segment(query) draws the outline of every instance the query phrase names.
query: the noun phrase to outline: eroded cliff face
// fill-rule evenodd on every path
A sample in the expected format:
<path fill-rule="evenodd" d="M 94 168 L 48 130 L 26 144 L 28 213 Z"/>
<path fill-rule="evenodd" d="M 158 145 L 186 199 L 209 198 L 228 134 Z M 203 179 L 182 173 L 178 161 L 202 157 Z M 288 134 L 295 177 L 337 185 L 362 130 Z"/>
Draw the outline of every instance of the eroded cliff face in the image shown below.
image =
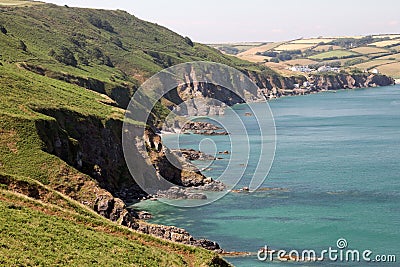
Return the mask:
<path fill-rule="evenodd" d="M 186 244 L 200 246 L 212 250 L 220 248 L 217 243 L 206 240 L 196 240 L 186 230 L 175 227 L 158 225 L 151 225 L 138 219 L 136 212 L 127 208 L 126 203 L 146 197 L 147 193 L 141 190 L 132 177 L 125 161 L 122 144 L 122 121 L 117 119 L 110 119 L 103 121 L 94 116 L 87 116 L 67 110 L 57 109 L 42 109 L 37 111 L 51 118 L 36 121 L 37 132 L 43 143 L 43 150 L 60 158 L 66 163 L 57 178 L 49 183 L 49 187 L 91 208 L 99 214 L 122 225 L 162 238 Z M 143 139 L 145 143 L 146 151 L 137 150 L 133 154 L 136 167 L 140 170 L 153 170 L 154 174 L 142 173 L 144 179 L 147 175 L 161 175 L 177 185 L 188 186 L 198 186 L 206 184 L 210 181 L 187 161 L 180 158 L 163 146 L 160 136 L 156 134 L 150 129 L 145 129 Z M 8 185 L 9 189 L 37 199 L 45 199 L 48 192 L 44 186 L 36 183 L 24 183 L 13 181 L 11 177 L 0 177 L 1 183 Z M 150 162 L 145 161 L 141 153 L 148 153 Z M 179 165 L 174 165 L 168 160 L 172 160 Z M 132 144 L 132 148 L 136 148 L 138 144 Z"/>
<path fill-rule="evenodd" d="M 138 199 L 146 194 L 138 188 L 126 164 L 122 144 L 122 120 L 110 119 L 104 122 L 93 116 L 84 116 L 67 110 L 43 109 L 40 112 L 54 118 L 54 120 L 42 120 L 37 123 L 36 127 L 39 135 L 45 144 L 44 150 L 57 156 L 73 167 L 95 179 L 101 187 L 117 195 L 121 195 L 121 189 L 125 188 L 130 190 L 131 194 L 135 194 Z M 203 185 L 206 178 L 193 166 L 175 156 L 162 144 L 161 137 L 148 128 L 144 132 L 144 139 L 147 151 L 137 151 L 133 154 L 135 163 L 138 169 L 144 169 L 144 165 L 148 164 L 142 157 L 142 153 L 147 153 L 154 168 L 145 168 L 157 172 L 174 184 L 186 186 L 196 186 Z M 138 149 L 138 144 L 132 143 L 132 149 Z M 135 126 L 140 134 L 139 126 Z M 135 139 L 131 142 L 140 142 Z M 174 160 L 174 165 L 169 161 Z M 125 197 L 129 200 L 127 196 L 120 196 Z"/>
<path fill-rule="evenodd" d="M 389 77 L 384 75 L 370 74 L 358 74 L 354 75 L 344 74 L 338 74 L 336 75 L 315 75 L 310 77 L 309 82 L 314 84 L 316 89 L 323 90 L 351 89 L 357 88 L 370 87 L 386 86 L 394 84 L 394 80 Z"/>
<path fill-rule="evenodd" d="M 308 77 L 302 76 L 285 77 L 273 74 L 251 71 L 244 72 L 258 88 L 256 89 L 247 83 L 233 79 L 228 83 L 229 89 L 213 84 L 212 78 L 207 82 L 195 82 L 196 73 L 193 69 L 191 75 L 186 80 L 186 84 L 180 86 L 165 96 L 171 104 L 170 108 L 176 110 L 179 115 L 197 116 L 210 115 L 217 115 L 224 114 L 224 107 L 247 102 L 254 102 L 270 98 L 274 98 L 286 95 L 306 94 L 323 90 L 354 89 L 353 88 L 373 87 L 393 85 L 396 82 L 388 76 L 376 74 L 315 74 Z M 307 88 L 301 89 L 296 88 L 296 84 L 302 86 L 305 82 L 309 82 Z M 197 77 L 199 81 L 203 77 Z"/>

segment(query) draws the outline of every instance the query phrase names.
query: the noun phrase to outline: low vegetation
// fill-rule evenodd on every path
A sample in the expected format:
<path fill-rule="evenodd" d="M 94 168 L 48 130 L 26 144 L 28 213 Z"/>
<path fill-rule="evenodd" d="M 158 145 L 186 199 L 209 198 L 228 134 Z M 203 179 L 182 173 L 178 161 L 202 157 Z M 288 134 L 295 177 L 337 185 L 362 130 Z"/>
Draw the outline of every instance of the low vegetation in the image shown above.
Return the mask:
<path fill-rule="evenodd" d="M 218 266 L 227 264 L 217 254 L 206 250 L 165 241 L 136 232 L 107 220 L 88 208 L 92 205 L 82 200 L 95 201 L 98 191 L 105 192 L 90 172 L 68 164 L 68 158 L 63 159 L 50 150 L 58 143 L 47 139 L 58 135 L 73 150 L 80 145 L 74 135 L 78 134 L 74 122 L 86 121 L 102 130 L 108 125 L 121 124 L 124 118 L 124 110 L 132 94 L 144 80 L 163 68 L 179 63 L 197 60 L 209 60 L 259 72 L 270 71 L 265 67 L 230 56 L 204 45 L 198 44 L 163 27 L 139 19 L 123 11 L 112 11 L 85 9 L 15 0 L 0 2 L 0 216 L 0 266 Z M 165 115 L 165 108 L 160 105 L 154 109 L 153 119 L 158 119 Z M 107 130 L 114 131 L 116 136 L 120 136 L 119 130 L 110 126 Z M 142 126 L 146 125 L 133 121 L 129 122 Z M 64 116 L 70 119 L 63 122 Z"/>
<path fill-rule="evenodd" d="M 169 243 L 152 237 L 137 233 L 124 227 L 118 226 L 79 205 L 75 204 L 79 209 L 73 211 L 54 205 L 45 203 L 8 191 L 0 189 L 0 255 L 0 265 L 5 266 L 114 266 L 202 266 L 206 265 L 213 266 L 218 262 L 218 256 L 203 249 Z"/>

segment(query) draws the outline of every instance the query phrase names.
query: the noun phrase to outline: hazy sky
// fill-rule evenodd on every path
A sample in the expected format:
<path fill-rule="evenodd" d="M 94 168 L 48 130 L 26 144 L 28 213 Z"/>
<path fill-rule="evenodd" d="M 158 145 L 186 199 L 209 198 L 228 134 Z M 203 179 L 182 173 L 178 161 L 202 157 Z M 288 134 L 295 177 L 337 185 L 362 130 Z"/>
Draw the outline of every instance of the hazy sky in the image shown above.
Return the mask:
<path fill-rule="evenodd" d="M 184 36 L 188 36 L 194 41 L 206 43 L 252 41 L 272 41 L 285 40 L 303 37 L 364 35 L 382 33 L 400 33 L 400 1 L 396 0 L 280 0 L 229 0 L 198 0 L 194 1 L 186 0 L 135 0 L 131 1 L 79 0 L 44 0 L 55 4 L 85 7 L 112 9 L 122 9 L 142 19 L 160 24 Z"/>

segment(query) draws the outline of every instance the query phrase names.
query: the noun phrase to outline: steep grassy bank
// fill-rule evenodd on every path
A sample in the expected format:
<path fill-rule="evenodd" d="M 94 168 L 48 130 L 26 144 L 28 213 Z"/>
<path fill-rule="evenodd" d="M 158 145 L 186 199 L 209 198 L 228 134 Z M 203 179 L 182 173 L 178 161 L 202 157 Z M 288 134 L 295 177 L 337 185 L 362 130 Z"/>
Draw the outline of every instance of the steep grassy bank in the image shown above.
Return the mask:
<path fill-rule="evenodd" d="M 4 227 L 2 237 L 4 242 L 12 236 L 13 243 L 0 253 L 11 257 L 3 264 L 53 264 L 72 265 L 93 264 L 108 265 L 117 261 L 121 264 L 179 266 L 198 266 L 227 265 L 215 253 L 182 245 L 176 250 L 176 244 L 153 238 L 154 242 L 148 242 L 144 239 L 134 242 L 121 240 L 112 236 L 103 238 L 106 245 L 96 246 L 98 236 L 110 231 L 109 226 L 115 227 L 111 220 L 128 228 L 120 230 L 131 235 L 133 229 L 176 242 L 206 247 L 214 244 L 204 240 L 196 240 L 189 233 L 179 228 L 151 225 L 136 219 L 136 212 L 127 209 L 123 200 L 115 197 L 137 198 L 145 195 L 136 185 L 128 172 L 123 156 L 121 145 L 121 129 L 124 111 L 131 95 L 143 79 L 164 67 L 164 62 L 150 57 L 144 52 L 139 55 L 148 59 L 135 57 L 135 50 L 146 46 L 148 33 L 166 37 L 162 46 L 168 48 L 170 44 L 188 46 L 190 50 L 194 45 L 188 45 L 189 40 L 175 34 L 164 28 L 138 20 L 124 12 L 77 9 L 73 10 L 53 5 L 38 5 L 34 7 L 1 7 L 0 60 L 0 182 L 5 194 L 22 194 L 31 201 L 72 212 L 78 216 L 85 216 L 88 208 L 99 214 L 111 221 L 101 227 L 101 231 L 93 228 L 93 236 L 82 238 L 75 234 L 81 227 L 74 228 L 75 221 L 54 212 L 35 213 L 30 206 L 13 208 L 17 198 L 2 198 L 2 204 L 10 206 L 1 210 L 4 219 L 17 209 L 24 217 L 30 216 L 35 223 L 45 225 L 45 229 L 24 228 L 17 213 Z M 147 33 L 133 37 L 126 37 L 134 44 L 127 50 L 128 45 L 112 54 L 116 50 L 109 34 L 119 35 L 113 29 L 100 27 L 94 15 L 104 20 L 126 17 L 125 26 L 143 27 Z M 159 169 L 173 174 L 174 183 L 182 183 L 184 178 L 173 166 L 164 163 Z M 84 39 L 80 45 L 69 38 L 77 34 L 83 38 L 84 32 L 93 40 Z M 154 121 L 162 115 L 164 109 L 160 106 L 153 115 Z M 64 241 L 58 234 L 63 231 L 72 232 Z M 90 218 L 82 222 L 83 229 L 93 223 Z M 127 57 L 125 53 L 132 54 L 132 62 L 120 62 Z M 107 245 L 114 243 L 111 253 L 107 254 Z M 159 153 L 154 158 L 162 162 L 163 155 Z M 23 255 L 18 252 L 21 248 L 17 244 L 24 244 Z M 58 253 L 56 257 L 49 256 L 50 250 Z M 137 128 L 145 125 L 131 121 Z M 148 43 L 147 48 L 159 49 Z M 185 175 L 192 177 L 191 171 L 186 171 Z M 147 163 L 138 161 L 138 167 Z M 120 191 L 128 189 L 128 194 Z M 15 235 L 21 231 L 25 235 Z M 84 23 L 92 25 L 85 28 Z M 189 252 L 180 252 L 181 248 Z M 187 57 L 182 60 L 193 60 Z"/>
<path fill-rule="evenodd" d="M 226 265 L 217 255 L 203 249 L 174 244 L 147 235 L 141 234 L 114 224 L 70 199 L 62 200 L 75 208 L 74 210 L 61 206 L 61 198 L 57 205 L 42 202 L 25 196 L 0 189 L 0 228 L 2 233 L 0 237 L 0 264 L 4 266 L 36 266 L 40 265 L 51 266 L 57 265 L 80 266 L 96 265 L 101 266 L 121 265 L 138 266 L 222 266 Z"/>

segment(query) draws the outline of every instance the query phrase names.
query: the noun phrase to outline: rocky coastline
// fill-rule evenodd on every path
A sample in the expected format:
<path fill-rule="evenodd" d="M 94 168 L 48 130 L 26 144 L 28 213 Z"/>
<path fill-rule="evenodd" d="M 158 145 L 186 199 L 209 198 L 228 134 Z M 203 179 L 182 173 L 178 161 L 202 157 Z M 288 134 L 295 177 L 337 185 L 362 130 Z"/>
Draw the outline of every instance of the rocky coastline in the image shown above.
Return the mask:
<path fill-rule="evenodd" d="M 224 186 L 203 175 L 189 160 L 198 158 L 211 159 L 205 155 L 193 151 L 179 152 L 170 150 L 163 145 L 160 136 L 150 129 L 146 130 L 144 138 L 147 150 L 136 154 L 137 168 L 141 168 L 146 164 L 139 153 L 147 153 L 156 173 L 168 178 L 170 182 L 182 187 L 177 188 L 173 187 L 154 196 L 150 196 L 139 187 L 130 175 L 125 162 L 122 147 L 121 137 L 122 121 L 113 119 L 103 122 L 94 116 L 87 116 L 66 110 L 46 108 L 34 110 L 54 119 L 38 121 L 36 125 L 38 135 L 43 142 L 44 146 L 43 150 L 56 156 L 67 163 L 68 167 L 60 172 L 60 178 L 52 182 L 49 186 L 91 208 L 101 215 L 115 222 L 139 231 L 172 241 L 201 246 L 206 248 L 220 250 L 219 245 L 211 241 L 198 241 L 183 229 L 164 226 L 150 226 L 140 218 L 138 214 L 127 207 L 126 203 L 132 203 L 145 199 L 161 197 L 167 197 L 177 199 L 200 199 L 206 197 L 194 189 L 213 191 L 213 190 L 224 190 Z M 387 85 L 393 83 L 389 78 L 373 76 L 369 77 L 350 78 L 347 76 L 346 80 L 350 88 Z M 272 87 L 266 91 L 270 94 L 275 92 L 277 97 L 290 94 L 288 91 L 284 92 L 279 89 L 285 87 L 292 88 L 294 82 L 301 82 L 295 79 L 280 78 L 285 82 L 278 87 L 279 79 L 275 80 L 270 77 L 271 83 L 267 84 L 267 79 L 262 80 L 265 84 L 258 88 Z M 218 126 L 208 123 L 197 123 L 187 125 L 186 130 L 193 133 L 209 135 L 218 134 L 230 134 L 225 132 Z M 336 78 L 315 78 L 320 87 L 324 86 L 329 90 L 343 86 Z M 221 89 L 218 96 L 229 105 L 242 103 L 243 99 L 233 95 L 228 101 Z M 265 95 L 260 92 L 246 93 L 248 101 L 257 101 L 263 99 Z M 209 86 L 205 84 L 196 84 L 197 88 L 191 88 L 191 92 Z M 189 107 L 188 114 L 200 114 L 195 108 Z M 169 160 L 172 156 L 181 168 L 175 167 Z M 202 98 L 206 99 L 210 97 L 206 94 L 202 94 Z M 78 170 L 82 173 L 76 176 L 74 169 Z M 69 187 L 64 185 L 68 179 Z M 72 126 L 67 129 L 65 125 Z M 181 91 L 188 94 L 188 91 Z"/>

